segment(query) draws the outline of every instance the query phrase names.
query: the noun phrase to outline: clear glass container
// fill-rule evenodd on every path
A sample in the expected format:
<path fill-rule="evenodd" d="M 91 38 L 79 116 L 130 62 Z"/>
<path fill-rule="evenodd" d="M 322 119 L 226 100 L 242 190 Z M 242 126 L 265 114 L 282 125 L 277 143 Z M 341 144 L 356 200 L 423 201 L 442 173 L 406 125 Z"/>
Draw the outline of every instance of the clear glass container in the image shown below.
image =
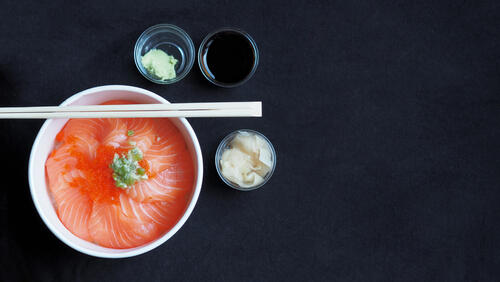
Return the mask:
<path fill-rule="evenodd" d="M 242 191 L 250 191 L 261 187 L 266 184 L 273 174 L 276 166 L 276 153 L 274 148 L 272 144 L 269 139 L 259 132 L 254 130 L 246 129 L 241 129 L 233 132 L 227 135 L 220 143 L 216 151 L 215 158 L 215 164 L 217 172 L 224 183 L 225 183 L 232 188 Z M 263 177 L 264 181 L 261 183 L 254 186 L 248 187 L 242 187 L 235 183 L 225 178 L 221 171 L 220 162 L 223 152 L 227 149 L 231 149 L 230 144 L 233 139 L 240 133 L 255 134 L 262 138 L 268 145 L 271 152 L 271 156 L 272 166 L 268 173 Z"/>
<path fill-rule="evenodd" d="M 226 88 L 230 88 L 242 85 L 246 82 L 252 77 L 256 70 L 259 63 L 259 51 L 256 43 L 252 37 L 246 32 L 238 28 L 228 27 L 223 27 L 212 32 L 207 35 L 203 40 L 199 47 L 197 55 L 198 65 L 204 77 L 209 81 L 215 85 Z M 210 40 L 216 36 L 227 32 L 236 33 L 243 36 L 248 42 L 251 46 L 254 58 L 253 65 L 251 70 L 244 79 L 233 83 L 226 83 L 216 80 L 210 73 L 208 65 L 205 54 L 205 49 L 210 45 Z"/>
<path fill-rule="evenodd" d="M 189 35 L 183 30 L 175 25 L 167 24 L 158 24 L 147 29 L 142 33 L 135 44 L 134 53 L 134 61 L 139 71 L 144 77 L 153 82 L 159 84 L 172 84 L 184 78 L 189 72 L 194 64 L 195 56 L 195 47 Z M 177 64 L 175 65 L 176 77 L 172 79 L 164 80 L 158 78 L 150 74 L 144 67 L 141 62 L 141 58 L 151 49 L 160 49 L 178 60 Z"/>

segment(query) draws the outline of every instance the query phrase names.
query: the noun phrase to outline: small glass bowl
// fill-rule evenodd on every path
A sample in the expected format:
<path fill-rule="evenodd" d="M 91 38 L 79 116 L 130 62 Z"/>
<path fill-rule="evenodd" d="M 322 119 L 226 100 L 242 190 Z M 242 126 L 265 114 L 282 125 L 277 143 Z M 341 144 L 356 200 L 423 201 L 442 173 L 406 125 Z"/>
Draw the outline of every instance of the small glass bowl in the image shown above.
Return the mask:
<path fill-rule="evenodd" d="M 134 61 L 139 71 L 144 77 L 153 82 L 159 84 L 171 84 L 180 80 L 186 76 L 192 68 L 195 58 L 195 47 L 189 35 L 183 30 L 175 25 L 167 24 L 158 24 L 147 29 L 142 33 L 135 44 L 134 53 Z M 162 80 L 150 74 L 144 67 L 141 62 L 141 58 L 151 49 L 160 49 L 178 60 L 177 64 L 175 65 L 176 77 L 168 80 Z"/>
<path fill-rule="evenodd" d="M 204 77 L 210 82 L 215 85 L 226 88 L 230 88 L 239 86 L 243 84 L 249 80 L 253 75 L 256 71 L 259 64 L 259 51 L 256 43 L 252 37 L 246 32 L 238 28 L 228 27 L 224 27 L 213 31 L 206 36 L 203 40 L 199 47 L 197 55 L 198 65 Z M 218 34 L 226 32 L 231 32 L 240 34 L 244 36 L 248 41 L 252 47 L 254 58 L 254 63 L 252 69 L 245 78 L 237 82 L 231 83 L 226 83 L 218 81 L 212 76 L 207 74 L 207 72 L 209 73 L 207 64 L 206 59 L 203 54 L 209 40 Z"/>
<path fill-rule="evenodd" d="M 259 132 L 253 130 L 247 129 L 241 129 L 230 133 L 221 141 L 216 151 L 215 156 L 215 164 L 217 172 L 220 177 L 223 181 L 225 183 L 232 188 L 242 191 L 249 191 L 254 190 L 261 187 L 266 184 L 273 174 L 276 166 L 276 153 L 274 148 L 272 144 L 267 137 Z M 271 169 L 265 176 L 263 182 L 257 185 L 250 187 L 241 187 L 237 184 L 230 181 L 224 177 L 221 171 L 220 162 L 222 155 L 225 150 L 230 148 L 229 145 L 234 138 L 238 133 L 244 133 L 255 134 L 261 137 L 268 144 L 271 151 L 272 165 Z"/>

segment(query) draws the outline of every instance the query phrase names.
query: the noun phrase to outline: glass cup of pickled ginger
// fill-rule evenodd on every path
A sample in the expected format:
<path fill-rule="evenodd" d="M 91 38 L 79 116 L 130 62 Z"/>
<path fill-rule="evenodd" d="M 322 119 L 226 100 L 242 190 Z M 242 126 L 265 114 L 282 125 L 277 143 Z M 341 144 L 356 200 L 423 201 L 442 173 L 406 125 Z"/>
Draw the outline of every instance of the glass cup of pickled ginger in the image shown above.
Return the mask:
<path fill-rule="evenodd" d="M 231 133 L 224 138 L 219 145 L 216 152 L 215 159 L 216 170 L 223 181 L 229 186 L 235 189 L 243 191 L 248 191 L 256 189 L 263 186 L 271 177 L 276 167 L 276 153 L 272 144 L 264 135 L 256 131 L 248 129 L 240 129 Z"/>

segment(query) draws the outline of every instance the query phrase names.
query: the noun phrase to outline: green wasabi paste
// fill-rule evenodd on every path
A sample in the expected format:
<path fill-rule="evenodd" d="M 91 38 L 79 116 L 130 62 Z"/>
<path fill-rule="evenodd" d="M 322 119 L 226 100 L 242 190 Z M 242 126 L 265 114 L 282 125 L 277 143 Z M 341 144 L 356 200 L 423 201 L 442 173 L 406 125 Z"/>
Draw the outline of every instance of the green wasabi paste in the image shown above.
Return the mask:
<path fill-rule="evenodd" d="M 176 77 L 175 66 L 177 63 L 179 61 L 172 56 L 159 49 L 151 49 L 141 58 L 141 62 L 144 67 L 148 72 L 149 74 L 162 80 L 172 79 Z"/>

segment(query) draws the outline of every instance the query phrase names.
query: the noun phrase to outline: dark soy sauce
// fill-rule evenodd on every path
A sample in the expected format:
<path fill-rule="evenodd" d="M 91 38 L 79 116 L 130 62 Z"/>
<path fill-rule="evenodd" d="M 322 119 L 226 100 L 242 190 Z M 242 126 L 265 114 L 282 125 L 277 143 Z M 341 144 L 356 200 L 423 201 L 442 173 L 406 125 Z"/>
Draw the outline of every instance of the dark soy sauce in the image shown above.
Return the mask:
<path fill-rule="evenodd" d="M 233 84 L 244 80 L 252 71 L 255 61 L 254 49 L 249 39 L 244 35 L 234 31 L 222 31 L 209 38 L 204 46 L 202 54 L 204 63 L 206 69 L 204 71 L 206 75 L 219 82 L 226 84 Z"/>

